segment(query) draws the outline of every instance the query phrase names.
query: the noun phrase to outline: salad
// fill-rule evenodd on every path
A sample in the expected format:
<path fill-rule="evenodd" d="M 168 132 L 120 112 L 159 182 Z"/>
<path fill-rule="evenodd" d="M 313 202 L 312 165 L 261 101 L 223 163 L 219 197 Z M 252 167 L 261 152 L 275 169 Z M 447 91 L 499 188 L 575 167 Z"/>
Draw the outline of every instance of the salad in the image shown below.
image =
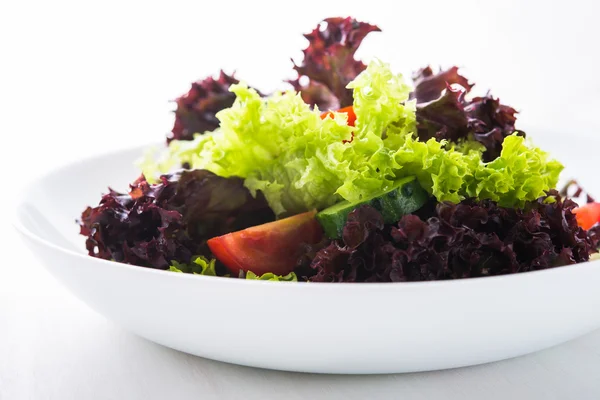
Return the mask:
<path fill-rule="evenodd" d="M 366 35 L 381 30 L 376 26 L 349 18 L 328 18 L 307 35 L 308 42 L 303 61 L 293 66 L 298 78 L 287 82 L 293 89 L 266 94 L 223 72 L 193 83 L 189 92 L 176 99 L 175 123 L 160 154 L 149 154 L 141 163 L 142 175 L 131 184 L 128 194 L 110 189 L 97 206 L 86 208 L 79 222 L 89 255 L 108 260 L 175 272 L 247 279 L 322 282 L 392 282 L 438 280 L 490 276 L 551 268 L 587 261 L 597 250 L 600 207 L 590 196 L 581 208 L 571 198 L 583 192 L 573 182 L 560 193 L 555 189 L 563 165 L 530 142 L 525 133 L 516 128 L 517 111 L 490 95 L 473 96 L 473 84 L 455 68 L 437 71 L 428 66 L 416 72 L 410 82 L 377 58 L 365 64 L 354 55 Z"/>

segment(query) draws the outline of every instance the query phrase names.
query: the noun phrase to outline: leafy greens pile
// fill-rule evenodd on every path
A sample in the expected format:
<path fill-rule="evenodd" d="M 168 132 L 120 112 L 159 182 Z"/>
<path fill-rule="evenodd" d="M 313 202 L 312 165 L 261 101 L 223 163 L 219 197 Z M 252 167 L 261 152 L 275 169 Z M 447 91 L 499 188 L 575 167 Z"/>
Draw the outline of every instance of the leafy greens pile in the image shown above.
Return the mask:
<path fill-rule="evenodd" d="M 168 150 L 159 161 L 149 156 L 142 165 L 145 174 L 132 185 L 129 195 L 110 190 L 95 208 L 88 207 L 81 217 L 81 233 L 86 236 L 90 256 L 170 271 L 223 276 L 228 272 L 211 254 L 205 242 L 212 237 L 315 209 L 320 210 L 344 200 L 354 203 L 389 188 L 403 177 L 416 176 L 421 186 L 432 195 L 430 205 L 394 224 L 385 224 L 377 210 L 364 205 L 351 213 L 340 240 L 329 240 L 307 247 L 304 255 L 298 260 L 296 272 L 285 276 L 244 274 L 245 279 L 332 281 L 411 281 L 485 276 L 548 268 L 587 260 L 598 242 L 579 227 L 571 211 L 576 205 L 553 191 L 563 166 L 526 140 L 525 133 L 515 128 L 517 111 L 488 94 L 479 98 L 471 95 L 473 85 L 454 67 L 436 72 L 428 66 L 413 75 L 413 87 L 381 61 L 375 59 L 366 65 L 354 56 L 364 38 L 379 27 L 349 18 L 329 18 L 305 36 L 309 42 L 301 62 L 293 64 L 299 78 L 287 82 L 296 90 L 265 95 L 224 73 L 193 83 L 190 91 L 176 100 L 175 123 L 167 140 Z M 351 105 L 357 120 L 349 125 L 347 113 L 334 111 Z M 189 170 L 172 172 L 182 166 Z"/>

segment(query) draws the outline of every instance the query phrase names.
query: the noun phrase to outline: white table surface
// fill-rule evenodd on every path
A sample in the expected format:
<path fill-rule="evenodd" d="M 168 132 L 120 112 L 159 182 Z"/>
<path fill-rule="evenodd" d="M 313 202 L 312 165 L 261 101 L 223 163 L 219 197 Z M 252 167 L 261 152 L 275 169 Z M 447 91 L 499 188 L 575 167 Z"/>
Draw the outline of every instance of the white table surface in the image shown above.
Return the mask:
<path fill-rule="evenodd" d="M 426 63 L 469 66 L 469 77 L 523 111 L 521 118 L 529 124 L 563 130 L 566 134 L 593 134 L 592 124 L 598 125 L 596 95 L 600 89 L 598 41 L 598 0 L 477 2 L 436 0 L 404 2 L 401 20 L 387 2 L 346 1 L 341 11 L 338 3 L 306 0 L 296 8 L 270 1 L 267 13 L 257 13 L 256 1 L 239 3 L 186 1 L 160 2 L 106 1 L 101 4 L 68 0 L 0 2 L 0 172 L 0 254 L 0 400 L 43 399 L 59 400 L 102 399 L 150 400 L 155 399 L 522 399 L 600 399 L 600 331 L 533 355 L 481 366 L 437 372 L 379 376 L 324 376 L 276 372 L 224 364 L 183 354 L 136 337 L 91 311 L 61 287 L 26 249 L 8 222 L 14 193 L 30 178 L 67 161 L 112 149 L 159 140 L 172 124 L 168 101 L 187 89 L 190 81 L 224 67 L 266 90 L 275 88 L 290 67 L 289 60 L 304 45 L 300 35 L 321 18 L 338 14 L 352 15 L 381 25 L 385 32 L 368 40 L 362 55 L 376 55 L 401 68 L 414 69 Z M 569 77 L 563 86 L 554 83 L 560 76 Z"/>

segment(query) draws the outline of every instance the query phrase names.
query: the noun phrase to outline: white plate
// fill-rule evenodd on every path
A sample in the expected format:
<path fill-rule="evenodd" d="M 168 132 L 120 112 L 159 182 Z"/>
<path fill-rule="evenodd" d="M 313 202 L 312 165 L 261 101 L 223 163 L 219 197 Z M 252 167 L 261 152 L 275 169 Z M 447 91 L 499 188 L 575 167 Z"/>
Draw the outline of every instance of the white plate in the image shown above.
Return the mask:
<path fill-rule="evenodd" d="M 325 373 L 390 373 L 441 369 L 471 365 L 509 358 L 546 348 L 574 338 L 600 327 L 600 263 L 594 262 L 517 275 L 438 282 L 361 284 L 281 283 L 187 275 L 136 267 L 87 257 L 75 220 L 87 204 L 96 204 L 108 184 L 121 190 L 138 175 L 132 163 L 141 153 L 141 148 L 102 156 L 59 169 L 38 180 L 26 191 L 18 208 L 16 225 L 27 243 L 52 274 L 74 294 L 98 312 L 134 333 L 160 344 L 195 355 L 237 364 L 283 370 Z M 581 165 L 581 152 L 569 153 L 559 137 L 546 143 L 563 155 L 563 161 Z M 592 143 L 579 148 L 591 152 L 599 147 Z"/>

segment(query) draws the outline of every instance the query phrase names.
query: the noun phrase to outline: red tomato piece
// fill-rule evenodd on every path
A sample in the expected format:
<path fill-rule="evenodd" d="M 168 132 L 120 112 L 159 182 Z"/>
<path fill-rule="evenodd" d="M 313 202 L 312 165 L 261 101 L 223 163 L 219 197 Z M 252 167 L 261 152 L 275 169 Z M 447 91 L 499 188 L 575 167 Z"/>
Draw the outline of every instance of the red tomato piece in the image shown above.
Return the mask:
<path fill-rule="evenodd" d="M 346 113 L 348 117 L 348 122 L 346 123 L 350 126 L 355 126 L 356 116 L 353 109 L 353 106 L 349 106 L 338 110 L 335 112 L 342 113 Z M 328 116 L 332 117 L 333 119 L 333 115 L 334 115 L 332 111 L 328 111 L 321 114 L 321 118 L 324 119 Z"/>
<path fill-rule="evenodd" d="M 311 211 L 305 213 L 213 238 L 207 242 L 210 249 L 216 258 L 220 261 L 232 272 L 234 276 L 238 276 L 240 270 L 252 272 L 259 275 L 269 272 L 279 275 L 284 275 L 292 272 L 305 243 L 312 244 L 319 242 L 322 238 L 323 232 L 315 217 L 317 211 Z"/>
<path fill-rule="evenodd" d="M 592 227 L 597 223 L 600 222 L 600 203 L 595 202 L 591 203 L 588 203 L 580 207 L 576 208 L 572 211 L 576 216 L 577 221 L 579 226 L 586 230 L 590 229 Z"/>

